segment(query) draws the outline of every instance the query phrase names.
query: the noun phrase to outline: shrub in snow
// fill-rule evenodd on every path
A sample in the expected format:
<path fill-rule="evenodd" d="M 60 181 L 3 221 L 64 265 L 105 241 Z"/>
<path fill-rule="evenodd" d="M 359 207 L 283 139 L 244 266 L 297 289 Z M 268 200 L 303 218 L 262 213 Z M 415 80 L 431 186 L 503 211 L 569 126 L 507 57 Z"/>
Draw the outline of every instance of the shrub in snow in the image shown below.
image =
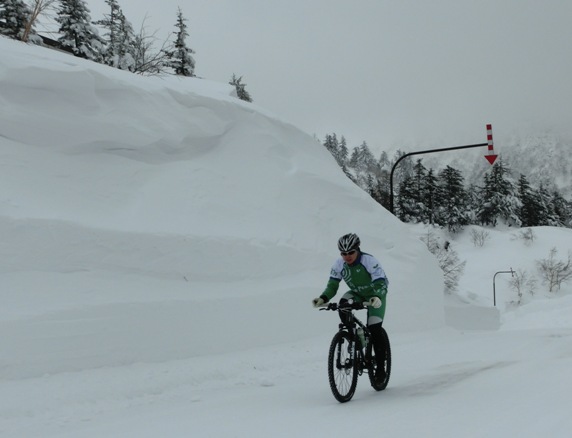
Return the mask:
<path fill-rule="evenodd" d="M 532 244 L 536 238 L 536 236 L 532 228 L 525 228 L 527 229 L 522 229 L 513 234 L 514 238 L 522 240 L 526 246 L 528 246 L 532 245 Z"/>
<path fill-rule="evenodd" d="M 534 277 L 530 277 L 526 271 L 520 269 L 514 272 L 509 284 L 510 284 L 511 289 L 515 291 L 517 295 L 517 299 L 515 302 L 515 304 L 519 305 L 523 303 L 523 299 L 526 294 L 532 296 L 534 295 L 537 283 L 537 281 Z"/>
<path fill-rule="evenodd" d="M 466 260 L 461 262 L 456 251 L 451 247 L 450 242 L 447 241 L 441 244 L 433 231 L 429 230 L 425 236 L 421 237 L 421 239 L 426 245 L 429 250 L 437 259 L 439 265 L 443 272 L 444 278 L 445 292 L 450 294 L 456 291 L 458 287 L 459 280 L 463 273 L 466 264 Z"/>
<path fill-rule="evenodd" d="M 572 275 L 571 254 L 569 250 L 567 260 L 556 260 L 557 248 L 552 248 L 548 258 L 540 260 L 536 262 L 540 273 L 544 281 L 548 284 L 549 292 L 554 292 L 561 289 L 561 284 L 571 279 Z"/>
<path fill-rule="evenodd" d="M 477 246 L 479 247 L 483 247 L 485 243 L 489 238 L 491 234 L 487 231 L 482 229 L 472 229 L 471 232 L 471 239 L 475 247 Z"/>

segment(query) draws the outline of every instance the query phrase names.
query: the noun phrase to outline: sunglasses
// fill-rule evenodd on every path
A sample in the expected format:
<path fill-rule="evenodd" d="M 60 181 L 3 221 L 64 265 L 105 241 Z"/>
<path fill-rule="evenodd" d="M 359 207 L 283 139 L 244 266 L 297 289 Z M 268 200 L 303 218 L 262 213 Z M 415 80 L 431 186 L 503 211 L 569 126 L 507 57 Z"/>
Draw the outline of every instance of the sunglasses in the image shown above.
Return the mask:
<path fill-rule="evenodd" d="M 356 250 L 350 250 L 352 251 L 344 252 L 340 252 L 340 255 L 343 256 L 347 256 L 352 255 L 356 253 Z"/>

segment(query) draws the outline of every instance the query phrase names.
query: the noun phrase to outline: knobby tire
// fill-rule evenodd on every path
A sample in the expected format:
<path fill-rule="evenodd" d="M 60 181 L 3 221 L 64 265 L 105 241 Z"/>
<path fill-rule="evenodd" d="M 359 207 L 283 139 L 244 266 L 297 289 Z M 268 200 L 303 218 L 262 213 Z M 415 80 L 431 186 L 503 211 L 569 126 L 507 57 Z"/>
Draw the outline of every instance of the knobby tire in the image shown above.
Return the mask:
<path fill-rule="evenodd" d="M 330 346 L 328 360 L 328 374 L 331 391 L 336 399 L 342 403 L 351 400 L 355 392 L 358 378 L 358 368 L 356 365 L 356 346 L 349 333 L 345 331 L 338 331 L 333 338 Z M 348 355 L 350 350 L 352 355 Z"/>

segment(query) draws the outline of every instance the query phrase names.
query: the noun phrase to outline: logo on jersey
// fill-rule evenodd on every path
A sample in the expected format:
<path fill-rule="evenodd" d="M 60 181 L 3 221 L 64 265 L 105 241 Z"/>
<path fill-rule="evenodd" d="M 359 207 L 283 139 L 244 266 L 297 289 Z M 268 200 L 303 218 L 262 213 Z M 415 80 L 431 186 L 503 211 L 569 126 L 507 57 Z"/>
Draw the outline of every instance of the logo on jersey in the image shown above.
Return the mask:
<path fill-rule="evenodd" d="M 355 285 L 351 281 L 351 277 L 350 270 L 345 267 L 342 270 L 341 274 L 344 281 L 351 289 L 355 289 Z"/>

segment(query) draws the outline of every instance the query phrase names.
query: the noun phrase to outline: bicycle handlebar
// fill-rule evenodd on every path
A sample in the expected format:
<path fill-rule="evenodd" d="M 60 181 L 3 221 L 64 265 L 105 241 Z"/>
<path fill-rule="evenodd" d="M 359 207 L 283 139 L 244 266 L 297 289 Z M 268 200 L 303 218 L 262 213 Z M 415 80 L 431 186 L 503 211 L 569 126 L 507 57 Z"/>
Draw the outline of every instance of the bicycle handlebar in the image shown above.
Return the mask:
<path fill-rule="evenodd" d="M 366 301 L 365 303 L 361 302 L 358 302 L 351 300 L 341 305 L 335 302 L 325 304 L 318 310 L 330 310 L 334 311 L 339 310 L 344 311 L 357 310 L 366 309 L 369 305 Z"/>

